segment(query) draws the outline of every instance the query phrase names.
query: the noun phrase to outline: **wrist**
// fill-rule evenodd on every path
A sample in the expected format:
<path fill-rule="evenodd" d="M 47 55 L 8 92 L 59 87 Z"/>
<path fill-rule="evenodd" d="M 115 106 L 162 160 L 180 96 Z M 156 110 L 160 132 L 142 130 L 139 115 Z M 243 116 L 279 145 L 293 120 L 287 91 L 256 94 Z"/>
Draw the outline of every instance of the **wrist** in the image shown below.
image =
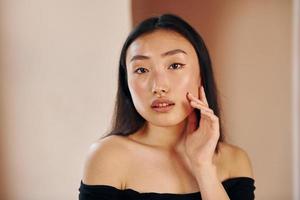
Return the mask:
<path fill-rule="evenodd" d="M 217 169 L 215 165 L 211 164 L 206 164 L 208 165 L 204 165 L 198 166 L 198 167 L 195 172 L 196 178 L 199 184 L 207 181 L 208 180 L 218 180 L 217 171 Z"/>
<path fill-rule="evenodd" d="M 206 173 L 206 171 L 211 171 L 216 170 L 216 165 L 212 163 L 202 163 L 204 162 L 196 164 L 195 163 L 194 168 L 197 170 L 195 171 L 202 172 Z"/>

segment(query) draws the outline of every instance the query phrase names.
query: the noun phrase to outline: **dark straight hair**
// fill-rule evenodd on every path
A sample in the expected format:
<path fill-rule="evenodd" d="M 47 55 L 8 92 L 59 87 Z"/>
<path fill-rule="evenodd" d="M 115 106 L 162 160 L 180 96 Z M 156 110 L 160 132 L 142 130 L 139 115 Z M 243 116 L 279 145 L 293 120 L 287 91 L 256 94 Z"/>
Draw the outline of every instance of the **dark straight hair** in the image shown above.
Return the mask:
<path fill-rule="evenodd" d="M 220 135 L 216 149 L 216 152 L 218 152 L 220 142 L 225 140 L 222 126 L 220 113 L 217 94 L 217 90 L 214 78 L 210 57 L 204 41 L 194 28 L 181 18 L 173 14 L 168 13 L 162 15 L 146 19 L 139 24 L 131 31 L 122 48 L 119 61 L 118 82 L 118 86 L 114 110 L 111 127 L 109 131 L 102 138 L 112 135 L 129 136 L 144 126 L 145 120 L 137 111 L 133 103 L 128 86 L 126 62 L 126 53 L 128 48 L 133 41 L 144 34 L 150 33 L 156 30 L 168 30 L 177 32 L 187 39 L 193 46 L 197 54 L 199 64 L 200 72 L 199 76 L 201 76 L 202 84 L 204 88 L 209 106 L 213 110 L 215 115 L 219 118 L 220 128 Z M 199 109 L 195 109 L 197 118 L 198 122 L 201 116 Z"/>

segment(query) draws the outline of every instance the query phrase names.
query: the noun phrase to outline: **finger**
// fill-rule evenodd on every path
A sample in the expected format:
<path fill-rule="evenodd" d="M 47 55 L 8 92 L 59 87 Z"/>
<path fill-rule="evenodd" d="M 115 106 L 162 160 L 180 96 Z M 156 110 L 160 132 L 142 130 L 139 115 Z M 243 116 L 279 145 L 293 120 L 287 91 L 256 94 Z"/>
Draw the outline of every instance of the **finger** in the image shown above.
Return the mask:
<path fill-rule="evenodd" d="M 200 100 L 202 100 L 208 107 L 209 104 L 208 103 L 204 89 L 203 85 L 202 87 L 201 85 L 200 94 L 200 98 L 201 96 Z"/>
<path fill-rule="evenodd" d="M 195 101 L 194 102 L 201 105 L 202 107 L 212 111 L 213 113 L 213 110 L 208 107 L 205 103 L 197 99 L 193 99 L 189 102 Z"/>
<path fill-rule="evenodd" d="M 203 105 L 203 103 L 195 102 L 197 101 L 192 100 L 191 103 L 192 103 L 198 108 L 201 110 L 204 110 L 210 113 L 214 114 L 214 111 L 206 106 L 207 105 Z"/>
<path fill-rule="evenodd" d="M 187 94 L 187 98 L 190 102 L 193 107 L 201 110 L 201 113 L 205 114 L 203 115 L 207 115 L 206 113 L 207 113 L 211 114 L 207 116 L 210 117 L 208 118 L 214 121 L 218 120 L 218 117 L 214 115 L 214 111 L 208 107 L 208 104 L 206 104 L 199 99 L 198 99 L 192 94 L 188 92 Z M 197 88 L 200 89 L 200 87 Z"/>
<path fill-rule="evenodd" d="M 206 103 L 195 97 L 193 94 L 189 93 L 188 94 L 187 96 L 189 100 L 193 100 L 201 104 L 206 107 L 208 107 Z"/>
<path fill-rule="evenodd" d="M 211 122 L 211 124 L 210 122 L 211 126 L 215 126 L 213 125 L 218 122 L 218 116 L 217 118 L 214 114 L 213 116 L 212 114 L 205 111 L 202 111 L 201 114 L 201 118 L 203 118 L 203 119 L 208 121 Z M 201 123 L 201 120 L 200 121 Z"/>
<path fill-rule="evenodd" d="M 211 121 L 211 117 L 209 113 L 205 111 L 201 110 L 203 111 L 200 111 L 201 116 L 200 119 L 199 123 L 201 124 L 205 123 L 203 124 L 206 124 L 206 122 L 210 122 Z"/>
<path fill-rule="evenodd" d="M 204 109 L 200 109 L 200 107 L 196 104 L 194 102 L 190 104 L 193 105 L 191 106 L 200 110 L 201 115 L 204 115 L 210 118 L 212 117 L 210 116 L 214 114 Z"/>
<path fill-rule="evenodd" d="M 201 115 L 204 114 L 204 115 L 209 117 L 210 119 L 214 121 L 218 120 L 218 117 L 212 113 L 212 111 L 207 109 L 207 108 L 200 105 L 193 101 L 191 103 L 192 106 L 198 109 L 200 109 L 201 113 Z"/>

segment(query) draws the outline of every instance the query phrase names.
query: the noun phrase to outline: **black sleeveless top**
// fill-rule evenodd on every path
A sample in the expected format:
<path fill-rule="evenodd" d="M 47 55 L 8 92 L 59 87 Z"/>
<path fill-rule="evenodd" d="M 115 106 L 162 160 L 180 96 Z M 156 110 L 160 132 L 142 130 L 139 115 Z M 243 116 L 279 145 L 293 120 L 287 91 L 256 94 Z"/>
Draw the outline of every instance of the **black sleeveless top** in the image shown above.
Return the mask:
<path fill-rule="evenodd" d="M 81 179 L 79 190 L 79 200 L 202 200 L 201 196 L 200 191 L 192 193 L 168 193 L 146 192 L 139 192 L 135 190 L 129 188 L 122 190 L 109 185 L 90 185 L 84 184 Z M 254 193 L 255 187 L 254 183 L 254 179 L 247 177 L 233 177 L 235 178 L 230 178 L 223 181 L 222 184 L 228 195 L 231 200 L 253 200 L 255 196 Z"/>

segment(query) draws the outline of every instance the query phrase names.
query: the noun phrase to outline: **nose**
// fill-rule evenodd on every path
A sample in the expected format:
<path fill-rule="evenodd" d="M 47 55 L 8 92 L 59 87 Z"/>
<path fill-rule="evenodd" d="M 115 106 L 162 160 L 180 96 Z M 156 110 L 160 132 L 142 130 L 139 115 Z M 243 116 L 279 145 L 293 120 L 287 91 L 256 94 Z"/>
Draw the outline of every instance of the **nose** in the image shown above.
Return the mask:
<path fill-rule="evenodd" d="M 153 91 L 154 95 L 156 95 L 160 97 L 164 95 L 167 95 L 165 94 L 169 91 L 163 88 L 159 87 L 160 88 L 155 88 Z"/>
<path fill-rule="evenodd" d="M 156 75 L 154 75 L 152 91 L 153 94 L 158 96 L 160 97 L 167 94 L 169 92 L 169 88 L 166 80 L 166 74 L 160 74 L 156 73 Z"/>

